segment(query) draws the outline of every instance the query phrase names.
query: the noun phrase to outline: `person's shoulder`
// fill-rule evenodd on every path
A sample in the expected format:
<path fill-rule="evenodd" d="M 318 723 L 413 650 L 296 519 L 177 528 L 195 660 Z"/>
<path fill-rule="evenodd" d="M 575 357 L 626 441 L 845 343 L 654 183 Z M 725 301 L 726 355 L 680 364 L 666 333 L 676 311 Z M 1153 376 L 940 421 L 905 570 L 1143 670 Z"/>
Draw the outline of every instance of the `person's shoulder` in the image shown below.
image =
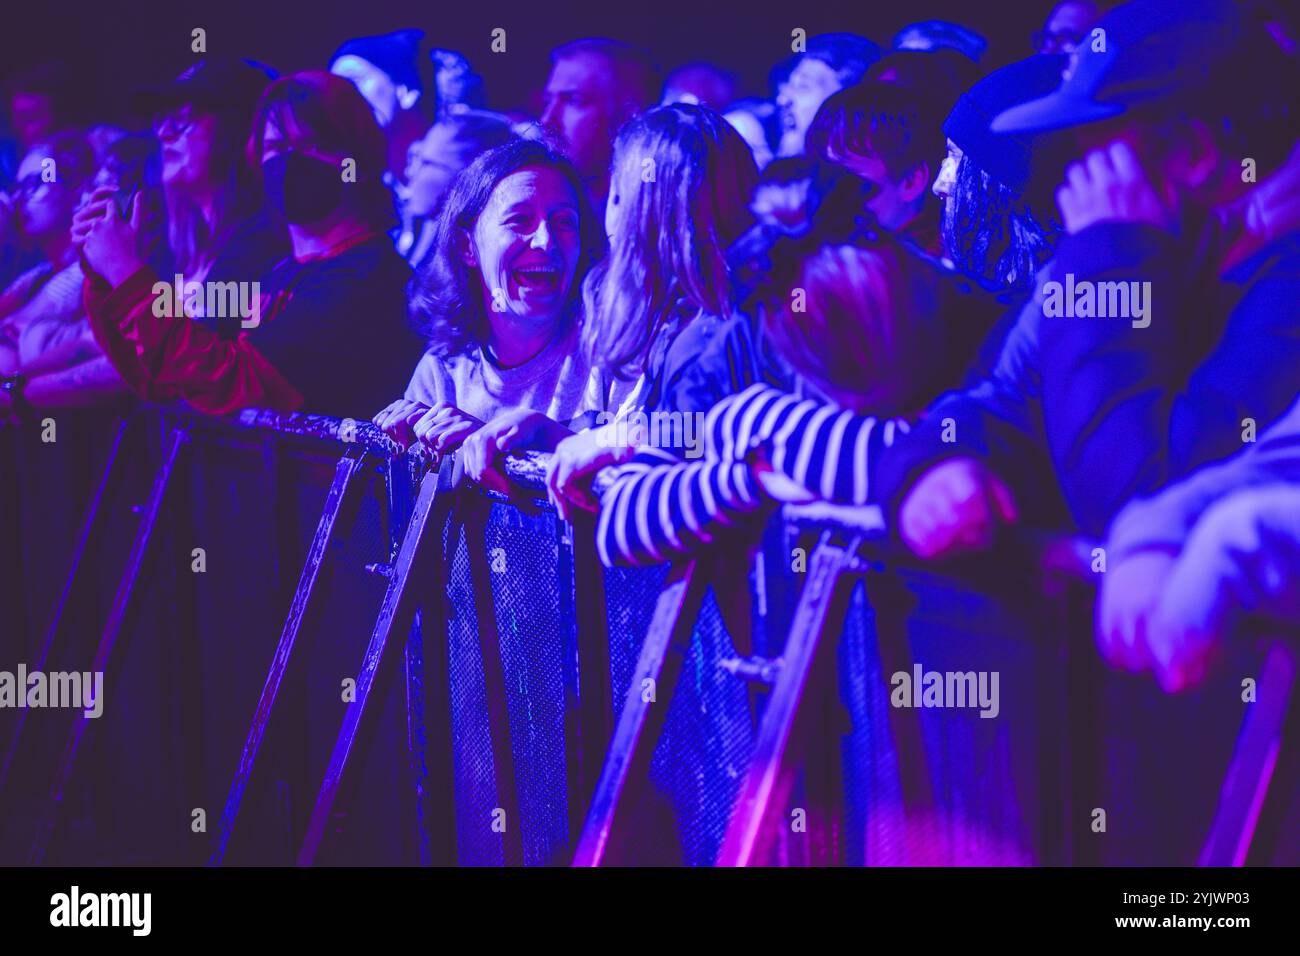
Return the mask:
<path fill-rule="evenodd" d="M 373 299 L 377 295 L 399 296 L 405 301 L 408 284 L 412 276 L 411 268 L 397 253 L 385 236 L 380 235 L 344 251 L 335 256 L 303 265 L 304 273 L 298 284 L 300 289 L 317 291 L 335 297 L 335 301 L 352 303 L 359 298 Z"/>
<path fill-rule="evenodd" d="M 1235 267 L 1224 276 L 1228 281 L 1244 286 L 1249 286 L 1264 280 L 1295 281 L 1300 275 L 1300 229 L 1280 237 Z"/>
<path fill-rule="evenodd" d="M 292 249 L 285 227 L 263 211 L 240 221 L 234 228 L 213 262 L 209 277 L 218 280 L 229 278 L 237 279 L 250 275 L 264 275 L 271 272 L 291 257 Z"/>
<path fill-rule="evenodd" d="M 715 315 L 703 314 L 686 323 L 675 336 L 668 353 L 670 358 L 688 356 L 698 353 L 717 333 L 720 328 L 728 321 Z"/>
<path fill-rule="evenodd" d="M 665 379 L 670 380 L 676 377 L 680 370 L 693 362 L 711 341 L 724 320 L 712 315 L 699 315 L 679 327 L 666 347 L 660 368 Z"/>
<path fill-rule="evenodd" d="M 449 353 L 433 346 L 426 345 L 419 361 L 419 367 L 431 370 L 440 370 L 449 371 L 474 366 L 478 366 L 481 362 L 481 353 L 476 349 L 453 353 Z"/>
<path fill-rule="evenodd" d="M 426 348 L 414 367 L 405 397 L 430 404 L 438 400 L 445 390 L 445 383 L 454 380 L 454 359 L 449 359 L 432 348 Z"/>
<path fill-rule="evenodd" d="M 430 404 L 434 401 L 447 401 L 483 419 L 483 408 L 475 404 L 476 400 L 490 402 L 489 384 L 485 370 L 490 364 L 478 346 L 451 353 L 434 345 L 428 345 L 417 363 L 407 395 Z"/>
<path fill-rule="evenodd" d="M 720 356 L 735 352 L 738 347 L 747 352 L 752 351 L 756 344 L 755 322 L 748 314 L 737 311 L 727 318 L 710 317 L 709 321 L 700 325 L 690 340 L 682 343 L 680 347 L 683 354 L 706 364 Z"/>
<path fill-rule="evenodd" d="M 753 336 L 751 319 L 740 313 L 735 313 L 726 319 L 710 316 L 699 322 L 693 322 L 680 332 L 670 349 L 670 357 L 679 359 L 678 366 L 697 365 L 702 362 L 708 363 L 709 358 L 726 352 L 728 345 L 741 341 L 752 344 Z"/>

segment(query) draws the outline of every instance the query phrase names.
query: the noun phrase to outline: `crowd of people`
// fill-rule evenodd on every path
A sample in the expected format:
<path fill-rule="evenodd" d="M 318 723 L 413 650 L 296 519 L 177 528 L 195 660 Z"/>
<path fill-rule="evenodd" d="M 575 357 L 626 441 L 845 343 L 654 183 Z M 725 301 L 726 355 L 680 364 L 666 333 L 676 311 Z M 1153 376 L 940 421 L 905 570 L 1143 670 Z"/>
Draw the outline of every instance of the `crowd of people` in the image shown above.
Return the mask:
<path fill-rule="evenodd" d="M 470 479 L 506 491 L 502 456 L 527 449 L 549 452 L 548 491 L 560 515 L 597 511 L 597 549 L 607 565 L 657 563 L 688 553 L 787 501 L 881 505 L 897 543 L 927 562 L 994 546 L 1003 527 L 1026 523 L 1098 539 L 1108 554 L 1097 607 L 1097 647 L 1112 666 L 1152 673 L 1168 691 L 1196 684 L 1224 642 L 1256 620 L 1294 620 L 1300 588 L 1300 442 L 1300 119 L 1296 25 L 1269 2 L 1064 0 L 1026 28 L 1025 58 L 990 71 L 979 32 L 951 22 L 917 22 L 882 44 L 850 32 L 810 36 L 774 69 L 767 95 L 744 97 L 730 72 L 697 62 L 664 74 L 651 54 L 621 41 L 586 37 L 554 49 L 539 117 L 490 111 L 470 62 L 415 30 L 345 41 L 324 68 L 281 75 L 258 63 L 212 56 L 138 98 L 141 130 L 66 123 L 67 88 L 54 67 L 15 76 L 6 95 L 14 137 L 0 151 L 6 190 L 0 209 L 0 415 L 19 421 L 133 397 L 223 414 L 250 407 L 368 418 L 399 443 L 459 456 Z"/>

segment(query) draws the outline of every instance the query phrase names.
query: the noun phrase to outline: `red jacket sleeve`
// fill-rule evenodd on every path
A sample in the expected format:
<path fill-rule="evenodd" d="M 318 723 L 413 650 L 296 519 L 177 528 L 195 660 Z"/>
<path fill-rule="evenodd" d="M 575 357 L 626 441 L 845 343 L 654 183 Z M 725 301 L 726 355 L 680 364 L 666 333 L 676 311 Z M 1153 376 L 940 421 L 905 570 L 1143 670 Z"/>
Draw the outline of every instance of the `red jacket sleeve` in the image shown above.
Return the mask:
<path fill-rule="evenodd" d="M 246 407 L 262 407 L 285 411 L 297 410 L 305 399 L 243 335 L 233 340 L 225 339 L 207 327 L 184 316 L 155 316 L 153 288 L 160 280 L 153 270 L 144 266 L 115 289 L 91 272 L 86 281 L 84 296 L 87 314 L 96 340 L 135 393 L 146 400 L 165 401 L 182 398 L 201 411 L 223 415 Z"/>

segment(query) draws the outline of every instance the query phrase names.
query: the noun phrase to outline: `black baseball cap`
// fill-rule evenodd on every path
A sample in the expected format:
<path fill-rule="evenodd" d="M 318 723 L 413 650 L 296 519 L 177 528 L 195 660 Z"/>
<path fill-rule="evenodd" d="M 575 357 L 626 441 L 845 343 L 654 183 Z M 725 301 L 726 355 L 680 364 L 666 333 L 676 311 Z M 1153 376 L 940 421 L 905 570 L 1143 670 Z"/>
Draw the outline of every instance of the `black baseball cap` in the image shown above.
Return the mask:
<path fill-rule="evenodd" d="M 1053 92 L 1009 108 L 994 117 L 990 128 L 997 133 L 1035 132 L 1068 127 L 1116 117 L 1147 101 L 1202 103 L 1216 96 L 1216 80 L 1237 51 L 1246 26 L 1235 6 L 1226 0 L 1133 0 L 1108 12 L 1081 42 L 1059 87 Z"/>
<path fill-rule="evenodd" d="M 234 58 L 211 57 L 199 61 L 185 70 L 171 82 L 140 91 L 134 99 L 135 110 L 142 116 L 155 116 L 188 103 L 204 112 L 246 114 L 250 118 L 264 90 L 276 76 L 275 71 L 253 61 Z"/>
<path fill-rule="evenodd" d="M 959 97 L 943 124 L 944 133 L 976 164 L 1017 195 L 1022 195 L 1028 186 L 1034 170 L 1033 157 L 1040 137 L 1023 133 L 1003 134 L 990 129 L 990 121 L 1010 104 L 1025 96 L 1045 93 L 1058 85 L 1067 58 L 1059 54 L 1037 54 L 999 69 L 980 79 L 971 89 Z"/>

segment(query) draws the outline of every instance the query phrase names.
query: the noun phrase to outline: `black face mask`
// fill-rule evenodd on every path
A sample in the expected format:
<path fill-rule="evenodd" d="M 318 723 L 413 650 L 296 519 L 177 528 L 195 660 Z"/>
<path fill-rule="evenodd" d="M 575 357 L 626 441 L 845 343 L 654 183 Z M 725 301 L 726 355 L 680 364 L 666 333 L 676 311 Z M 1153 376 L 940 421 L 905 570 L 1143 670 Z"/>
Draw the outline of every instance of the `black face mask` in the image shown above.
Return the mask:
<path fill-rule="evenodd" d="M 341 204 L 343 186 L 341 169 L 326 161 L 293 151 L 267 159 L 262 165 L 265 192 L 271 205 L 292 224 L 310 223 L 324 219 Z"/>

